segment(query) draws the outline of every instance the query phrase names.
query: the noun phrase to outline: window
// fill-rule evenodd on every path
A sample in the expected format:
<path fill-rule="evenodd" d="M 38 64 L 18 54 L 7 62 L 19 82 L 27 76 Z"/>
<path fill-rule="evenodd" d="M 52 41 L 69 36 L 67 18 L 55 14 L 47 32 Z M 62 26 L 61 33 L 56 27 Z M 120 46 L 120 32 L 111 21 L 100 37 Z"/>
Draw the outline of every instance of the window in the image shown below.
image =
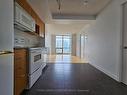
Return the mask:
<path fill-rule="evenodd" d="M 56 54 L 71 54 L 71 36 L 69 35 L 58 35 L 60 36 L 56 36 Z"/>

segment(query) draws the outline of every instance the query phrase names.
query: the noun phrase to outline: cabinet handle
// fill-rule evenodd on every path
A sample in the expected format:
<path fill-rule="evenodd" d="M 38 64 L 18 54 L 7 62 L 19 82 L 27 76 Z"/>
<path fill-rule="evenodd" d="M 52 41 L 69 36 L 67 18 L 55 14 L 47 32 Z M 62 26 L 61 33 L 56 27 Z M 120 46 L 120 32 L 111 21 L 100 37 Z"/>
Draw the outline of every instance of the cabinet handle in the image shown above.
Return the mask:
<path fill-rule="evenodd" d="M 0 55 L 9 54 L 13 54 L 15 52 L 7 51 L 0 51 Z"/>

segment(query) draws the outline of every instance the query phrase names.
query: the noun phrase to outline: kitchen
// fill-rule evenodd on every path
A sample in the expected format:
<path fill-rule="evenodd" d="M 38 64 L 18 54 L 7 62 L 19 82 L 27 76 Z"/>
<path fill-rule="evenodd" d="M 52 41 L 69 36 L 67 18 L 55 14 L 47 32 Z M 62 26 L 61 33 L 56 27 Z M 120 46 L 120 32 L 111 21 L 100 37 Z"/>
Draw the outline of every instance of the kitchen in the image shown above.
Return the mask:
<path fill-rule="evenodd" d="M 1 0 L 0 3 L 0 95 L 22 95 L 22 91 L 24 95 L 62 95 L 127 95 L 127 41 L 127 37 L 126 33 L 127 29 L 127 0 Z M 69 38 L 72 44 L 68 46 L 72 47 L 71 55 L 64 55 L 64 48 L 67 49 L 63 44 L 64 40 L 65 34 L 69 35 Z M 59 35 L 61 40 L 62 39 L 60 47 L 55 48 L 56 44 L 55 45 L 56 39 Z M 81 58 L 86 59 L 88 63 L 82 62 L 81 64 Z M 56 50 L 60 51 L 61 55 L 57 55 Z M 79 57 L 78 61 L 74 58 Z M 52 56 L 48 56 L 49 53 Z"/>
<path fill-rule="evenodd" d="M 4 76 L 0 78 L 1 81 L 0 84 L 2 84 L 0 87 L 1 89 L 0 89 L 3 94 L 4 95 L 13 95 L 20 95 L 23 91 L 25 89 L 30 89 L 42 74 L 42 70 L 46 67 L 46 63 L 48 51 L 48 49 L 49 48 L 45 47 L 45 25 L 44 23 L 39 17 L 36 13 L 27 2 L 26 0 L 16 0 L 15 2 L 12 0 L 4 0 L 0 5 L 0 11 L 4 11 L 2 10 L 3 8 L 6 13 L 2 13 L 4 14 L 0 16 L 2 22 L 6 22 L 0 25 L 1 30 L 2 29 L 1 33 L 0 38 L 2 44 L 0 46 L 0 69 L 1 75 L 3 75 Z M 7 69 L 1 69 L 5 67 L 5 65 Z M 6 89 L 5 91 L 4 89 L 5 87 Z M 4 26 L 7 25 L 7 27 Z M 6 64 L 6 65 L 4 64 L 5 62 Z M 7 32 L 2 32 L 5 31 Z M 13 70 L 14 68 L 14 72 Z"/>
<path fill-rule="evenodd" d="M 29 5 L 27 5 L 27 8 L 29 12 L 31 8 L 31 14 L 25 10 L 24 5 L 21 1 L 21 0 L 18 1 L 14 3 L 15 7 L 13 8 L 15 9 L 14 14 L 15 12 L 14 21 L 14 44 L 15 48 L 14 50 L 15 54 L 14 59 L 15 79 L 15 95 L 17 95 L 21 94 L 24 89 L 30 89 L 38 79 L 41 75 L 42 74 L 42 70 L 46 65 L 46 55 L 47 49 L 45 46 L 45 40 L 44 36 L 45 28 L 44 28 L 45 26 L 43 22 L 42 22 L 38 16 L 34 11 L 25 0 L 25 3 Z M 22 84 L 21 86 L 21 83 L 24 83 L 24 85 Z M 20 64 L 22 63 L 23 65 Z M 23 5 L 21 5 L 22 3 Z"/>

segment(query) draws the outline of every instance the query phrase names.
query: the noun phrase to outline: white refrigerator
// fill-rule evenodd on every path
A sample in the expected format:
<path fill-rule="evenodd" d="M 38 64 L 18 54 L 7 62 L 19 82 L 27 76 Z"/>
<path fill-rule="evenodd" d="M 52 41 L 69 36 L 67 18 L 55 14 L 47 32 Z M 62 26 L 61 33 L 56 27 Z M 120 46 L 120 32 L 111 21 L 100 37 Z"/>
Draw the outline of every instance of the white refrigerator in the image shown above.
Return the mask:
<path fill-rule="evenodd" d="M 13 56 L 14 57 L 13 51 L 14 41 L 13 42 L 14 38 L 14 34 L 13 19 L 14 18 L 13 13 L 14 15 L 13 10 L 14 12 L 13 6 L 14 0 L 0 0 L 0 95 L 14 95 L 14 91 L 13 93 L 14 87 L 14 65 L 13 58 L 14 60 Z"/>

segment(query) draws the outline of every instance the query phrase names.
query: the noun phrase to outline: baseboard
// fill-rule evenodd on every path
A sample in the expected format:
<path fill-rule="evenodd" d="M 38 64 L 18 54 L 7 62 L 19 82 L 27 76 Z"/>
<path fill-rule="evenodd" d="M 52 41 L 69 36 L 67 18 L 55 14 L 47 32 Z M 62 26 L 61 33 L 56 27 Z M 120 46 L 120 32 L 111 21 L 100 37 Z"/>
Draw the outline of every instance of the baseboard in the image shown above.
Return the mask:
<path fill-rule="evenodd" d="M 115 80 L 119 82 L 120 81 L 118 76 L 113 74 L 107 70 L 95 64 L 89 63 L 90 64 L 96 68 L 104 73 Z"/>

